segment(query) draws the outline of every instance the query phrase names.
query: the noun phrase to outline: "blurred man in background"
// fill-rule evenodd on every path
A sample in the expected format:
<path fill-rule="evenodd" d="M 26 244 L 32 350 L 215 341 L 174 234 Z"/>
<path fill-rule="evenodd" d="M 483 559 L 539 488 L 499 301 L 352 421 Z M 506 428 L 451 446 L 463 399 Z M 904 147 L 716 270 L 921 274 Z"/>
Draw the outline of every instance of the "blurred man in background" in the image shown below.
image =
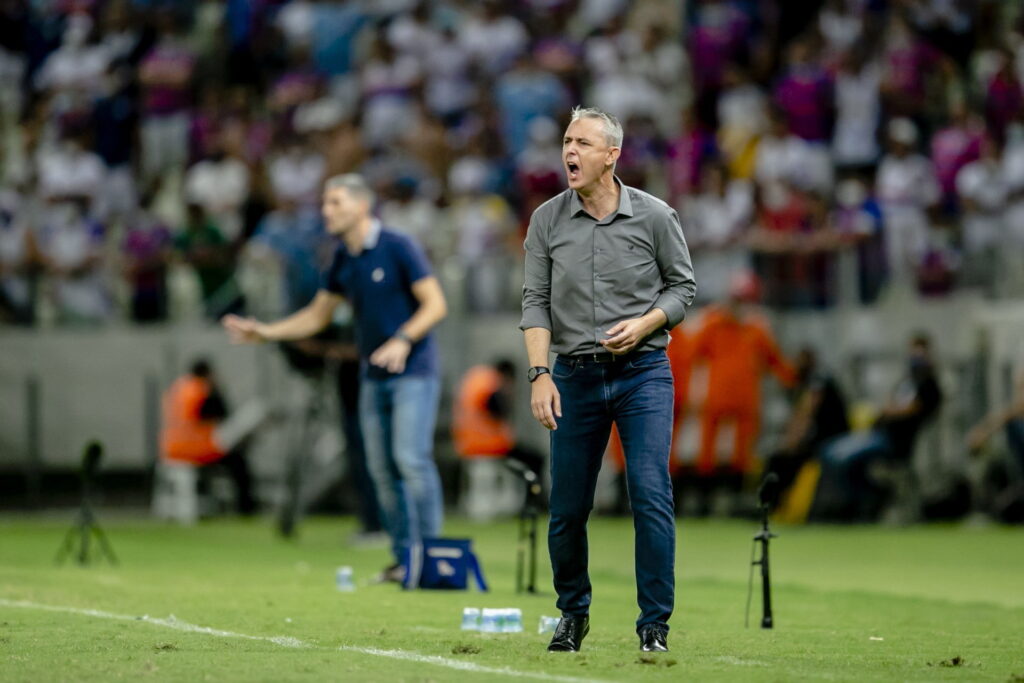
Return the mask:
<path fill-rule="evenodd" d="M 370 471 L 392 543 L 394 562 L 380 575 L 381 580 L 401 582 L 405 576 L 404 564 L 412 547 L 424 538 L 439 536 L 443 520 L 443 503 L 440 479 L 433 457 L 433 437 L 440 391 L 437 348 L 431 331 L 447 314 L 444 295 L 420 247 L 407 237 L 384 227 L 370 213 L 376 197 L 361 176 L 349 173 L 326 180 L 322 209 L 327 232 L 342 238 L 315 298 L 301 310 L 279 321 L 267 323 L 231 315 L 225 317 L 223 323 L 234 342 L 249 342 L 295 340 L 311 337 L 329 326 L 337 306 L 346 298 L 353 306 L 363 367 L 363 382 L 360 392 L 360 419 Z"/>

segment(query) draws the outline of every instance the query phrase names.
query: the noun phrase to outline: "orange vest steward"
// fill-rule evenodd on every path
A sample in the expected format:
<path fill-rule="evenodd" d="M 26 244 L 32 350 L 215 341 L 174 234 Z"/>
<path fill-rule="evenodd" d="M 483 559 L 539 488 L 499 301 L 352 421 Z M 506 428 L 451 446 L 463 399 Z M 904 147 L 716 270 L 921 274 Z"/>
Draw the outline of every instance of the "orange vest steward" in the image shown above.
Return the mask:
<path fill-rule="evenodd" d="M 210 386 L 207 380 L 190 375 L 177 379 L 163 396 L 163 425 L 161 437 L 161 455 L 168 460 L 204 465 L 217 460 L 225 455 L 214 439 L 215 421 L 200 419 L 200 409 L 210 393 Z"/>
<path fill-rule="evenodd" d="M 511 427 L 507 421 L 495 418 L 487 409 L 488 399 L 501 387 L 502 381 L 500 373 L 492 367 L 482 365 L 471 368 L 463 379 L 454 409 L 453 422 L 453 435 L 457 452 L 464 457 L 503 457 L 514 445 L 514 436 Z"/>

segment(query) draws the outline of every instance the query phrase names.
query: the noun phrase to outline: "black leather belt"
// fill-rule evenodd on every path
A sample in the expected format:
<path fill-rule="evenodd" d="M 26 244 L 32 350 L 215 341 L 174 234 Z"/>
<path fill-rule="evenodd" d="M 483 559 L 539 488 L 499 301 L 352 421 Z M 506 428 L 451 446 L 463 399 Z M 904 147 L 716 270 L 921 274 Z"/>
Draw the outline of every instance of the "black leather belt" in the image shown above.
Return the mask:
<path fill-rule="evenodd" d="M 631 356 L 631 354 L 616 355 L 609 352 L 597 352 L 595 353 L 590 353 L 566 355 L 557 355 L 558 360 L 571 364 L 588 363 L 592 363 L 596 364 L 622 362 L 628 360 Z"/>

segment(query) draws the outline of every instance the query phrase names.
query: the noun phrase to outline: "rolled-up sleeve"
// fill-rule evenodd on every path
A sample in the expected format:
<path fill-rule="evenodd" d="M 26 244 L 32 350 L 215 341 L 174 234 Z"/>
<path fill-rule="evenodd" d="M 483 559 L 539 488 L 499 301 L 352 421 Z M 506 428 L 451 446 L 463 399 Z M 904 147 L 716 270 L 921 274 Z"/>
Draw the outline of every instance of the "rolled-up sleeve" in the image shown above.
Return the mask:
<path fill-rule="evenodd" d="M 668 319 L 665 327 L 670 330 L 684 320 L 686 307 L 692 303 L 696 292 L 696 284 L 691 260 L 682 229 L 678 214 L 675 210 L 668 209 L 663 212 L 659 212 L 651 219 L 654 224 L 655 256 L 661 275 L 663 286 L 653 307 L 663 310 Z"/>
<path fill-rule="evenodd" d="M 538 327 L 551 330 L 551 260 L 548 248 L 548 225 L 535 212 L 532 216 L 524 244 L 525 254 L 525 280 L 523 290 L 521 330 Z"/>

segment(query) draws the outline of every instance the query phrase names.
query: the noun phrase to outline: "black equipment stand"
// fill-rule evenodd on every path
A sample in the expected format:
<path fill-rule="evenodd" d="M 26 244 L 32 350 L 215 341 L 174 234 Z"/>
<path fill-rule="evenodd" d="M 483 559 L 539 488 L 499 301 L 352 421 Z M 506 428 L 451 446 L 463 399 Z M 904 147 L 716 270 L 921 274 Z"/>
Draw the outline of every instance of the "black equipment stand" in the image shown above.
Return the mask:
<path fill-rule="evenodd" d="M 95 537 L 101 553 L 113 566 L 118 564 L 108 539 L 97 521 L 93 506 L 93 497 L 95 486 L 95 479 L 102 456 L 102 445 L 93 440 L 85 448 L 80 475 L 81 479 L 81 504 L 75 522 L 67 532 L 54 561 L 59 565 L 72 553 L 76 554 L 78 563 L 83 566 L 88 565 L 91 560 L 91 539 Z"/>
<path fill-rule="evenodd" d="M 760 566 L 762 594 L 762 613 L 761 628 L 766 629 L 773 629 L 769 560 L 769 540 L 777 536 L 769 530 L 769 509 L 777 497 L 779 481 L 776 473 L 769 473 L 763 481 L 758 491 L 758 495 L 761 520 L 761 529 L 754 535 L 751 556 L 750 571 L 748 581 L 748 593 L 745 626 L 749 627 L 749 617 L 752 594 L 754 566 Z M 759 543 L 761 547 L 760 559 L 755 559 L 756 550 Z"/>
<path fill-rule="evenodd" d="M 506 458 L 504 462 L 508 468 L 519 475 L 526 484 L 523 507 L 519 515 L 516 564 L 516 593 L 524 593 L 537 594 L 536 580 L 537 570 L 537 532 L 539 509 L 539 500 L 542 489 L 536 473 L 519 460 Z M 524 575 L 526 575 L 526 584 L 524 588 Z"/>

